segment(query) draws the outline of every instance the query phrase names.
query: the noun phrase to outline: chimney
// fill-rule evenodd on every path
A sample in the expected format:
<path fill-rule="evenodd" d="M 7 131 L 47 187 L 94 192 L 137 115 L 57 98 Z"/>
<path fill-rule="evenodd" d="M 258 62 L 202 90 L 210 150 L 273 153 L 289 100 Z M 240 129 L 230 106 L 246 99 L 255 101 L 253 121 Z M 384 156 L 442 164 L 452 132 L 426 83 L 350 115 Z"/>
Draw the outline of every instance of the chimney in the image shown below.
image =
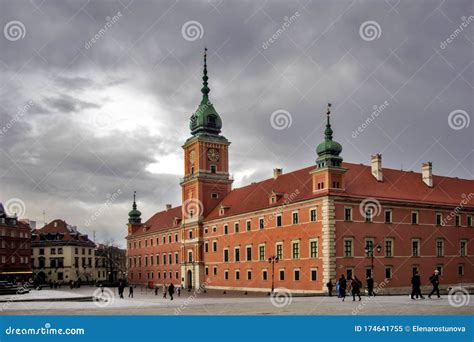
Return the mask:
<path fill-rule="evenodd" d="M 166 204 L 166 211 L 170 210 L 172 207 L 172 205 L 170 204 Z"/>
<path fill-rule="evenodd" d="M 382 162 L 382 155 L 380 154 L 376 154 L 371 156 L 371 170 L 372 174 L 376 179 L 376 180 L 380 182 L 383 181 Z"/>
<path fill-rule="evenodd" d="M 432 165 L 432 162 L 422 163 L 422 179 L 425 184 L 430 187 L 433 187 Z"/>
<path fill-rule="evenodd" d="M 277 168 L 273 169 L 273 178 L 276 179 L 280 176 L 281 176 L 283 172 L 281 168 Z"/>

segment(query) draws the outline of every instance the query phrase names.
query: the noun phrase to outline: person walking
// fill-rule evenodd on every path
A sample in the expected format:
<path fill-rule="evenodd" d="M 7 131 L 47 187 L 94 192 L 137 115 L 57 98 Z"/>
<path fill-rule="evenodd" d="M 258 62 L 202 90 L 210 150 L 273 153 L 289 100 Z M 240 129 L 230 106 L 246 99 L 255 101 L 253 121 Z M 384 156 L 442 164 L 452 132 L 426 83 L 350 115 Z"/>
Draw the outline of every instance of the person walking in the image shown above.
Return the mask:
<path fill-rule="evenodd" d="M 344 275 L 341 275 L 338 282 L 339 282 L 339 295 L 341 299 L 342 297 L 342 301 L 346 300 L 345 299 L 346 294 L 347 282 Z"/>
<path fill-rule="evenodd" d="M 133 286 L 134 285 L 130 285 L 129 288 L 129 296 L 128 296 L 129 298 L 133 298 L 134 293 Z"/>
<path fill-rule="evenodd" d="M 411 281 L 412 286 L 411 299 L 415 300 L 415 295 L 417 300 L 419 296 L 422 299 L 424 299 L 423 295 L 422 295 L 420 287 L 421 287 L 421 279 L 419 273 L 418 275 L 418 271 L 414 270 L 413 275 Z"/>
<path fill-rule="evenodd" d="M 328 290 L 328 294 L 331 298 L 332 295 L 333 285 L 331 278 L 328 283 L 326 285 Z"/>
<path fill-rule="evenodd" d="M 165 284 L 163 284 L 163 298 L 167 299 L 166 298 L 167 292 L 167 288 Z"/>
<path fill-rule="evenodd" d="M 355 301 L 356 294 L 359 298 L 359 302 L 360 300 L 361 302 L 360 289 L 362 286 L 362 282 L 355 276 L 354 275 L 354 279 L 351 280 L 351 290 L 353 298 L 353 301 Z"/>
<path fill-rule="evenodd" d="M 177 290 L 178 297 L 180 297 L 181 289 L 182 288 L 178 287 Z"/>
<path fill-rule="evenodd" d="M 430 297 L 436 292 L 438 299 L 442 297 L 440 297 L 439 288 L 439 271 L 437 270 L 435 270 L 433 274 L 429 279 L 433 287 L 433 288 L 429 295 L 428 294 L 428 298 L 432 298 Z"/>
<path fill-rule="evenodd" d="M 369 275 L 367 278 L 367 286 L 368 296 L 375 296 L 374 287 L 374 279 Z"/>
<path fill-rule="evenodd" d="M 105 293 L 104 292 L 104 287 L 102 283 L 101 283 L 99 287 L 100 287 L 101 291 L 101 294 Z"/>
<path fill-rule="evenodd" d="M 170 296 L 170 300 L 173 300 L 174 289 L 174 285 L 171 283 L 168 288 L 168 291 Z"/>
<path fill-rule="evenodd" d="M 159 288 L 158 286 L 155 286 L 155 296 L 159 295 L 158 294 Z"/>

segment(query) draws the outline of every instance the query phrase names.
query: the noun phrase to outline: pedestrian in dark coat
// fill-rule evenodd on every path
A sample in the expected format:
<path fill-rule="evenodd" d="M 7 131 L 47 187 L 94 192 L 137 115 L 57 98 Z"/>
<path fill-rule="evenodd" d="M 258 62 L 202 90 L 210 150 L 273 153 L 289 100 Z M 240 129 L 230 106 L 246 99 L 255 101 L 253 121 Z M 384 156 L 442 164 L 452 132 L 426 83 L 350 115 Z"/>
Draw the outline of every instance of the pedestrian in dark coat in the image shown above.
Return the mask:
<path fill-rule="evenodd" d="M 167 292 L 167 287 L 164 283 L 163 285 L 163 298 L 166 298 Z"/>
<path fill-rule="evenodd" d="M 333 284 L 331 280 L 331 278 L 328 283 L 326 284 L 328 291 L 328 295 L 331 297 L 332 296 Z"/>
<path fill-rule="evenodd" d="M 132 285 L 130 285 L 129 288 L 129 296 L 127 297 L 131 298 L 129 297 L 133 298 L 134 290 Z"/>
<path fill-rule="evenodd" d="M 347 284 L 347 280 L 346 280 L 344 275 L 341 275 L 340 279 L 339 277 L 339 295 L 343 302 L 345 300 Z"/>
<path fill-rule="evenodd" d="M 355 276 L 353 280 L 352 278 L 351 285 L 351 290 L 353 298 L 353 301 L 355 301 L 356 294 L 359 298 L 359 302 L 360 300 L 361 302 L 360 289 L 362 286 L 362 282 Z"/>
<path fill-rule="evenodd" d="M 178 287 L 177 290 L 178 297 L 180 297 L 181 289 L 182 288 Z"/>
<path fill-rule="evenodd" d="M 368 296 L 375 296 L 374 289 L 374 281 L 372 277 L 370 276 L 368 276 L 367 279 L 367 286 Z"/>
<path fill-rule="evenodd" d="M 155 288 L 155 296 L 159 295 L 158 294 L 159 289 L 157 285 Z"/>
<path fill-rule="evenodd" d="M 414 271 L 411 281 L 412 287 L 411 299 L 415 300 L 415 296 L 416 296 L 416 300 L 419 296 L 421 299 L 425 299 L 424 298 L 421 292 L 421 279 L 419 274 L 418 271 Z"/>
<path fill-rule="evenodd" d="M 431 298 L 431 294 L 432 295 L 436 292 L 438 298 L 440 298 L 439 287 L 439 271 L 437 270 L 435 270 L 433 274 L 429 279 L 433 287 L 433 288 L 429 295 L 428 294 L 428 298 Z"/>
<path fill-rule="evenodd" d="M 171 283 L 168 288 L 168 291 L 170 296 L 170 300 L 173 300 L 174 289 L 174 285 Z"/>

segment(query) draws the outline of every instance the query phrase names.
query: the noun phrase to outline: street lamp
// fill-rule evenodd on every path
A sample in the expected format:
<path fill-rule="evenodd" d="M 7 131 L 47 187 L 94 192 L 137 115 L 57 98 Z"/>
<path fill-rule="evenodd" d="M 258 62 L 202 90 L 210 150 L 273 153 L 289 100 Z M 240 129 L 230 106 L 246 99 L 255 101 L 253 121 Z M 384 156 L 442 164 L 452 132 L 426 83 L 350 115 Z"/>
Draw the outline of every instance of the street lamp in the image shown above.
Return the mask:
<path fill-rule="evenodd" d="M 381 251 L 381 245 L 373 246 L 373 244 L 371 245 L 366 246 L 365 251 L 366 255 L 368 256 L 370 252 L 371 260 L 371 277 L 374 278 L 374 248 L 376 249 L 377 253 L 380 253 Z"/>
<path fill-rule="evenodd" d="M 272 279 L 271 294 L 275 293 L 274 292 L 274 267 L 275 263 L 278 263 L 279 259 L 278 257 L 273 255 L 274 256 L 269 257 L 268 261 L 272 264 Z"/>

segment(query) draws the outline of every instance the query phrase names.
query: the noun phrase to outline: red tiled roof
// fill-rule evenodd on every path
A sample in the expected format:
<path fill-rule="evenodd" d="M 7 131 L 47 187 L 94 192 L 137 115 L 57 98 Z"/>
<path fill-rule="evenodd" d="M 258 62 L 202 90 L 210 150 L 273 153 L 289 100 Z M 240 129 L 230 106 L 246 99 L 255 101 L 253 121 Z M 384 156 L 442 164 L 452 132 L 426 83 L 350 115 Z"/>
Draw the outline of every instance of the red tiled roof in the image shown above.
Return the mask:
<path fill-rule="evenodd" d="M 76 230 L 76 232 L 73 231 L 71 226 L 64 221 L 59 219 L 57 219 L 52 221 L 40 229 L 37 229 L 33 231 L 34 236 L 32 238 L 33 241 L 40 241 L 40 235 L 44 235 L 63 234 L 61 241 L 75 241 L 84 242 L 95 245 L 88 237 L 87 235 L 81 233 Z"/>
<path fill-rule="evenodd" d="M 150 218 L 145 222 L 145 226 L 151 226 L 147 233 L 152 232 L 160 231 L 175 227 L 174 222 L 176 218 L 181 219 L 182 215 L 181 206 L 180 206 L 156 213 Z"/>
<path fill-rule="evenodd" d="M 383 168 L 383 182 L 378 182 L 372 175 L 370 166 L 350 163 L 343 163 L 343 167 L 348 169 L 345 175 L 346 191 L 338 194 L 342 196 L 349 196 L 403 201 L 458 206 L 467 194 L 474 193 L 474 180 L 470 180 L 439 176 L 433 176 L 433 187 L 431 188 L 424 184 L 420 173 Z M 219 209 L 222 204 L 226 208 L 224 217 L 236 215 L 281 205 L 286 202 L 297 202 L 321 196 L 312 192 L 312 177 L 309 172 L 315 169 L 315 165 L 281 175 L 276 179 L 272 178 L 232 190 L 211 213 L 204 220 L 211 220 L 219 218 Z M 149 231 L 160 231 L 173 227 L 175 217 L 181 218 L 181 206 L 157 213 L 144 223 L 152 227 Z M 282 194 L 275 203 L 270 204 L 270 196 L 273 192 Z M 474 208 L 474 202 L 472 201 L 464 205 L 464 207 Z"/>

